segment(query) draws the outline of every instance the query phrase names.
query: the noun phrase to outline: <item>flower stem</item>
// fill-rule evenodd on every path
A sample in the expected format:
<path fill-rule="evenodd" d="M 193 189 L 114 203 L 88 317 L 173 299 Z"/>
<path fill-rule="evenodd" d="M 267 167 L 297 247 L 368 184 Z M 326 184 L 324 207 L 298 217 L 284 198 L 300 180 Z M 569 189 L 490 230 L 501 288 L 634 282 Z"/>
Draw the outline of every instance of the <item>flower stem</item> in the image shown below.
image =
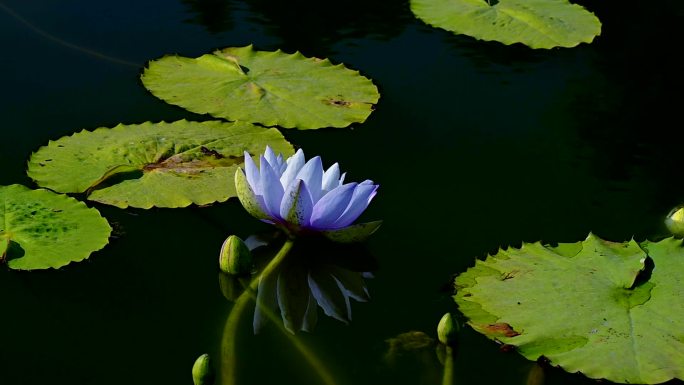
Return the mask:
<path fill-rule="evenodd" d="M 454 385 L 453 378 L 454 360 L 452 347 L 446 345 L 446 351 L 444 363 L 444 370 L 443 374 L 442 385 Z"/>
<path fill-rule="evenodd" d="M 262 304 L 258 303 L 262 312 L 270 321 L 274 323 L 277 327 L 293 345 L 299 352 L 319 376 L 325 385 L 336 385 L 334 378 L 325 366 L 307 346 L 293 334 L 283 327 L 281 320 L 273 311 Z M 253 293 L 251 298 L 255 299 Z"/>
<path fill-rule="evenodd" d="M 291 249 L 294 243 L 292 239 L 288 239 L 281 249 L 256 278 L 251 281 L 249 285 L 236 301 L 225 323 L 221 347 L 222 360 L 220 381 L 221 385 L 237 385 L 236 371 L 237 367 L 235 341 L 239 323 L 242 313 L 247 309 L 251 299 L 255 299 L 255 293 L 261 279 L 265 279 L 276 271 Z M 335 385 L 333 377 L 326 369 L 320 360 L 298 339 L 287 331 L 280 323 L 280 319 L 268 308 L 262 306 L 261 310 L 278 328 L 288 339 L 317 373 L 325 385 Z"/>
<path fill-rule="evenodd" d="M 222 385 L 235 385 L 237 377 L 236 374 L 236 343 L 237 332 L 242 313 L 247 309 L 250 301 L 258 287 L 260 280 L 264 279 L 274 272 L 285 258 L 293 246 L 293 240 L 289 239 L 284 243 L 281 249 L 262 271 L 258 276 L 253 279 L 245 290 L 237 299 L 226 320 L 224 328 L 221 346 L 221 366 L 220 377 Z"/>

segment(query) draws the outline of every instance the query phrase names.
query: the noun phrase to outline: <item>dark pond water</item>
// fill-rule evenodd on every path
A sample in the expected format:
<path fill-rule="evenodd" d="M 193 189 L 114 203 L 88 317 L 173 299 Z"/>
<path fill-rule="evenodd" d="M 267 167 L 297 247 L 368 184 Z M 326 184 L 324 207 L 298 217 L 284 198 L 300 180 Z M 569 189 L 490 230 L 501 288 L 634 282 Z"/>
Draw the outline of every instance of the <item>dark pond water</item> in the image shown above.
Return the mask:
<path fill-rule="evenodd" d="M 673 58 L 684 36 L 684 6 L 675 1 L 628 3 L 582 1 L 603 20 L 603 33 L 594 44 L 545 52 L 481 42 L 428 27 L 410 14 L 407 1 L 353 0 L 334 3 L 318 1 L 128 0 L 109 2 L 74 0 L 2 0 L 0 7 L 0 130 L 0 184 L 34 184 L 24 173 L 28 156 L 48 141 L 87 128 L 183 118 L 204 119 L 158 100 L 144 90 L 138 78 L 145 62 L 171 52 L 194 57 L 220 47 L 254 44 L 258 49 L 300 51 L 308 56 L 327 57 L 362 72 L 377 84 L 383 97 L 366 123 L 349 128 L 283 133 L 310 155 L 321 154 L 326 164 L 338 161 L 354 180 L 371 178 L 382 185 L 364 219 L 384 219 L 383 228 L 364 245 L 375 278 L 366 281 L 372 298 L 369 303 L 352 303 L 353 320 L 348 326 L 321 315 L 315 332 L 299 336 L 328 366 L 339 384 L 440 384 L 442 368 L 432 349 L 403 354 L 393 366 L 386 358 L 387 340 L 407 331 L 422 331 L 434 337 L 438 318 L 455 306 L 449 295 L 450 278 L 500 246 L 519 245 L 521 241 L 571 242 L 584 239 L 590 231 L 612 240 L 656 238 L 666 234 L 661 221 L 670 208 L 684 200 L 681 118 L 683 79 L 680 62 Z M 236 200 L 209 207 L 180 209 L 124 210 L 96 205 L 116 228 L 116 238 L 88 261 L 55 271 L 15 272 L 0 267 L 0 384 L 191 384 L 190 369 L 195 358 L 206 351 L 217 358 L 223 325 L 231 306 L 220 293 L 217 275 L 217 253 L 226 234 L 246 236 L 269 228 L 247 215 Z M 238 339 L 239 384 L 314 384 L 319 380 L 286 339 L 273 327 L 254 337 L 247 320 Z M 455 358 L 454 384 L 524 384 L 532 364 L 515 353 L 502 353 L 495 344 L 466 327 Z M 546 368 L 546 384 L 591 384 L 584 377 Z"/>

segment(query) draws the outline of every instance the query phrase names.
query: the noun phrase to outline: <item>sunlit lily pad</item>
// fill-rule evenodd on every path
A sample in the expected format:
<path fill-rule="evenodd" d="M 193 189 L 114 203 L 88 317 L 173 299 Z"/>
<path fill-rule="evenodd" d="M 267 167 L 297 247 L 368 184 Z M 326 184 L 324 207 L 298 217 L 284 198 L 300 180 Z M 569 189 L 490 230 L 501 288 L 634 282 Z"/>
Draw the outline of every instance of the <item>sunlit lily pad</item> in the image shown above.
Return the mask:
<path fill-rule="evenodd" d="M 226 200 L 235 195 L 234 175 L 237 168 L 243 165 L 244 151 L 259 153 L 268 145 L 276 151 L 288 155 L 293 153 L 292 147 L 277 130 L 264 128 L 241 122 L 229 123 L 214 121 L 198 123 L 182 120 L 171 123 L 145 123 L 137 125 L 119 125 L 113 128 L 100 128 L 93 131 L 84 131 L 51 142 L 34 153 L 29 162 L 28 174 L 41 186 L 63 193 L 88 193 L 88 199 L 123 208 L 130 206 L 142 208 L 159 207 L 184 207 L 192 204 L 203 205 Z"/>
<path fill-rule="evenodd" d="M 99 250 L 107 244 L 111 228 L 106 220 L 93 208 L 89 208 L 82 202 L 70 197 L 45 190 L 32 190 L 20 185 L 0 186 L 0 199 L 2 206 L 0 213 L 0 262 L 5 262 L 11 269 L 27 270 L 56 268 L 88 258 L 92 252 Z"/>
<path fill-rule="evenodd" d="M 448 30 L 457 34 L 464 34 L 481 40 L 496 41 L 506 44 L 521 43 L 533 48 L 573 47 L 583 42 L 590 43 L 601 32 L 601 24 L 597 17 L 579 5 L 572 4 L 565 0 L 422 0 L 411 0 L 411 8 L 415 15 L 430 25 Z"/>
<path fill-rule="evenodd" d="M 541 355 L 570 372 L 581 372 L 592 378 L 603 378 L 614 382 L 656 384 L 675 378 L 684 379 L 684 248 L 681 240 L 670 238 L 657 242 L 638 242 L 612 243 L 591 235 L 585 241 L 553 247 L 526 243 L 519 249 L 509 248 L 487 258 L 456 278 L 456 301 L 474 329 L 493 339 L 516 347 L 528 359 L 537 360 Z"/>
<path fill-rule="evenodd" d="M 251 46 L 227 48 L 196 58 L 168 56 L 150 62 L 142 76 L 143 85 L 156 96 L 167 102 L 197 113 L 206 113 L 216 117 L 263 124 L 269 126 L 277 125 L 286 128 L 311 129 L 325 127 L 344 127 L 354 123 L 365 121 L 379 98 L 378 90 L 369 79 L 339 64 L 334 66 L 328 59 L 308 58 L 299 53 L 287 54 L 281 51 L 255 51 Z"/>

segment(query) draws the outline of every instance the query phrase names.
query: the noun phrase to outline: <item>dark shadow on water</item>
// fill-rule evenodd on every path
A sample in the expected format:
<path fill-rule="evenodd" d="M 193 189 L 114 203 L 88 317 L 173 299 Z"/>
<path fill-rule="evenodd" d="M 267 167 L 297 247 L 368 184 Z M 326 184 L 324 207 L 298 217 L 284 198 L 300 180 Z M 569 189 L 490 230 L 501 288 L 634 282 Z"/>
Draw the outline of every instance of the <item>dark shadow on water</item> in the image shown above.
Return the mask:
<path fill-rule="evenodd" d="M 209 32 L 213 34 L 232 29 L 234 26 L 232 19 L 232 2 L 227 0 L 182 0 L 182 3 L 191 8 L 194 15 L 185 21 L 190 23 L 203 25 Z"/>
<path fill-rule="evenodd" d="M 343 39 L 371 37 L 377 39 L 388 39 L 399 34 L 407 24 L 414 20 L 406 0 L 347 0 L 339 2 L 308 0 L 279 1 L 263 0 L 253 0 L 243 4 L 256 14 L 249 20 L 263 25 L 266 30 L 282 39 L 283 43 L 279 48 L 287 52 L 299 50 L 309 55 L 321 55 L 329 53 L 332 45 Z M 187 21 L 203 25 L 212 33 L 216 33 L 229 30 L 234 27 L 231 18 L 232 9 L 244 6 L 237 1 L 219 0 L 183 0 L 183 3 L 191 7 L 195 16 Z"/>

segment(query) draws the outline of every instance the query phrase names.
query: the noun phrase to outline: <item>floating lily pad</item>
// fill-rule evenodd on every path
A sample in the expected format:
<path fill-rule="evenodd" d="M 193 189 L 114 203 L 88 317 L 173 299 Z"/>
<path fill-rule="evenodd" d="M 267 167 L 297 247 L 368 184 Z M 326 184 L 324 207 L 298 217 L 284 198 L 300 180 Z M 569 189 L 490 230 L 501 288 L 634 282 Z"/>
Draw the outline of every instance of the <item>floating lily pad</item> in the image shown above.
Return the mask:
<path fill-rule="evenodd" d="M 29 161 L 28 173 L 40 186 L 64 193 L 88 193 L 88 199 L 123 208 L 130 206 L 142 208 L 159 207 L 184 207 L 192 204 L 203 205 L 225 200 L 236 195 L 234 183 L 234 173 L 243 163 L 244 152 L 261 153 L 268 144 L 276 153 L 280 152 L 287 156 L 293 153 L 292 147 L 277 130 L 264 128 L 241 122 L 229 123 L 214 121 L 198 123 L 182 120 L 171 123 L 145 123 L 137 125 L 119 125 L 113 128 L 100 128 L 91 132 L 85 131 L 53 141 L 33 154 Z"/>
<path fill-rule="evenodd" d="M 111 228 L 106 220 L 93 208 L 89 208 L 82 202 L 70 197 L 45 190 L 32 190 L 20 185 L 0 186 L 0 199 L 2 206 L 0 213 L 0 262 L 6 262 L 11 269 L 27 270 L 56 268 L 88 258 L 91 253 L 102 248 L 107 244 Z"/>
<path fill-rule="evenodd" d="M 580 6 L 563 0 L 420 0 L 411 0 L 411 9 L 416 16 L 432 26 L 445 29 L 458 34 L 464 34 L 481 40 L 496 41 L 506 44 L 521 43 L 533 48 L 573 47 L 583 42 L 590 43 L 601 32 L 601 24 L 597 17 Z"/>
<path fill-rule="evenodd" d="M 379 99 L 378 90 L 369 79 L 341 65 L 333 65 L 328 59 L 308 58 L 299 53 L 287 54 L 282 52 L 256 51 L 251 46 L 227 48 L 196 58 L 167 56 L 149 63 L 142 76 L 143 85 L 156 96 L 167 102 L 197 113 L 207 113 L 215 117 L 263 124 L 269 126 L 277 125 L 286 128 L 311 129 L 325 127 L 345 127 L 353 123 L 364 122 Z"/>
<path fill-rule="evenodd" d="M 570 372 L 581 372 L 592 378 L 603 378 L 614 382 L 656 384 L 675 378 L 684 379 L 684 248 L 681 240 L 670 238 L 657 242 L 638 242 L 612 243 L 591 235 L 584 241 L 555 247 L 526 243 L 519 249 L 509 248 L 487 258 L 456 278 L 456 301 L 474 329 L 493 339 L 514 346 L 528 359 L 537 360 L 541 355 Z"/>

